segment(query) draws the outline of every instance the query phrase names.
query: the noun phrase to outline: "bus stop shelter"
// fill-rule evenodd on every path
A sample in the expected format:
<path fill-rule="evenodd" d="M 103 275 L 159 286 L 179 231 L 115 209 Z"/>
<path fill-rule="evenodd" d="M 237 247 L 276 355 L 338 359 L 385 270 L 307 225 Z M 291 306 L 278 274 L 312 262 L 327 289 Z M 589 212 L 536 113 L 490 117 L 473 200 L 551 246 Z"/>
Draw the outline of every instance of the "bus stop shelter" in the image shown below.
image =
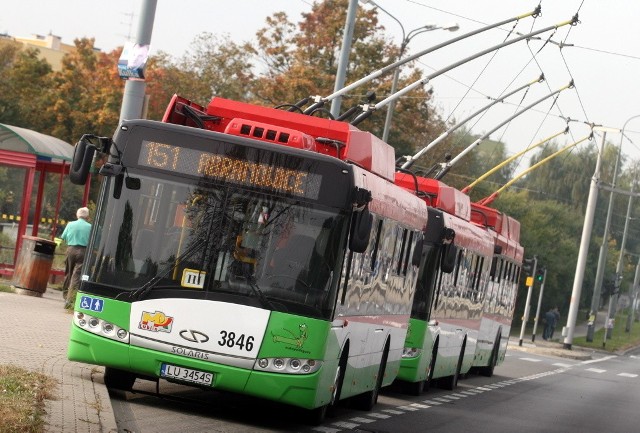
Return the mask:
<path fill-rule="evenodd" d="M 50 173 L 59 174 L 55 215 L 52 219 L 53 229 L 51 233 L 51 241 L 55 233 L 55 226 L 58 222 L 64 176 L 68 175 L 74 149 L 72 145 L 60 139 L 28 129 L 4 124 L 0 124 L 0 166 L 5 166 L 24 169 L 24 176 L 23 189 L 19 194 L 16 190 L 16 196 L 21 196 L 20 205 L 16 210 L 14 221 L 18 226 L 15 249 L 13 257 L 13 263 L 0 263 L 0 267 L 4 268 L 4 274 L 11 274 L 18 256 L 29 223 L 30 211 L 35 179 L 38 178 L 37 191 L 34 210 L 31 222 L 32 226 L 31 236 L 37 236 L 42 212 L 42 201 L 46 174 Z M 83 206 L 88 202 L 89 182 L 87 182 L 82 200 Z"/>

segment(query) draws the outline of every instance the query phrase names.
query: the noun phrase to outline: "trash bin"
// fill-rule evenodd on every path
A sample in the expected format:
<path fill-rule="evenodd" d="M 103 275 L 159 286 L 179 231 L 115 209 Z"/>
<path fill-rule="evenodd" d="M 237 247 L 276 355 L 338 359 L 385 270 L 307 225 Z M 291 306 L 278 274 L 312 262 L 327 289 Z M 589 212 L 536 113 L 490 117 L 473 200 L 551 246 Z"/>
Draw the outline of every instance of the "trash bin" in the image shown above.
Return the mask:
<path fill-rule="evenodd" d="M 50 240 L 29 236 L 24 236 L 21 247 L 14 270 L 14 278 L 12 285 L 16 288 L 18 293 L 40 297 L 46 290 L 53 261 L 56 243 Z"/>

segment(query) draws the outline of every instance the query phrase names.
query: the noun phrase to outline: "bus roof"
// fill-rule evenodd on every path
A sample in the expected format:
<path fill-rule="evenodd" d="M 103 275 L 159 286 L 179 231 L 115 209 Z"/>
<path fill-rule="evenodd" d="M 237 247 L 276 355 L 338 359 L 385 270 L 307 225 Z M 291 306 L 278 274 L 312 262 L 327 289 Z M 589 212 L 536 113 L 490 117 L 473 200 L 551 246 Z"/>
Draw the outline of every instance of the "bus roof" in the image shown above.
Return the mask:
<path fill-rule="evenodd" d="M 301 148 L 323 154 L 330 155 L 359 166 L 394 183 L 395 163 L 395 152 L 394 148 L 370 133 L 359 129 L 346 122 L 318 117 L 216 97 L 212 99 L 206 108 L 180 96 L 174 95 L 163 117 L 163 122 L 199 127 L 210 130 L 234 135 L 245 136 L 255 139 L 283 145 Z"/>

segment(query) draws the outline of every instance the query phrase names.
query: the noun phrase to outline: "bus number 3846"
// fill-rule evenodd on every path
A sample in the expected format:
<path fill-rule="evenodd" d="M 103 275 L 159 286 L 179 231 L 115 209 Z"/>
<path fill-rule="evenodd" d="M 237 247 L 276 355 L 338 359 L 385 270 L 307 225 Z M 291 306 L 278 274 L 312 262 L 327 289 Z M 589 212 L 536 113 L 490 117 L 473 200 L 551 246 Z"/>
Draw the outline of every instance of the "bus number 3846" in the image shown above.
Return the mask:
<path fill-rule="evenodd" d="M 252 351 L 254 344 L 254 337 L 252 336 L 245 337 L 245 334 L 241 334 L 238 336 L 233 332 L 222 330 L 220 333 L 220 338 L 218 342 L 219 346 L 226 346 L 230 348 L 236 346 L 240 348 L 241 350 Z"/>

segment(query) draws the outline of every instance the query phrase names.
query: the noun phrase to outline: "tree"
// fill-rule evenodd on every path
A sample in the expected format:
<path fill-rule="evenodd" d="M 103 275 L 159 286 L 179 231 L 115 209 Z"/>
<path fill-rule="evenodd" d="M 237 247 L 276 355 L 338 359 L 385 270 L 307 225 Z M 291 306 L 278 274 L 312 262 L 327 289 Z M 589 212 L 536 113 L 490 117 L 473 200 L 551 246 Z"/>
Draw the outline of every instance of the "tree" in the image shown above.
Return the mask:
<path fill-rule="evenodd" d="M 548 271 L 545 283 L 545 303 L 558 306 L 565 311 L 568 307 L 573 285 L 576 264 L 573 258 L 577 257 L 584 216 L 570 205 L 556 202 L 552 200 L 534 200 L 528 191 L 508 192 L 501 195 L 494 204 L 496 208 L 518 220 L 521 225 L 520 243 L 525 247 L 525 256 L 530 257 L 536 254 L 539 266 L 546 266 Z M 597 258 L 592 255 L 586 267 L 584 283 L 584 288 L 593 287 L 597 265 Z M 588 290 L 584 290 L 581 300 L 582 305 L 587 305 L 590 301 Z M 524 296 L 518 296 L 518 307 L 521 311 L 523 307 Z M 592 239 L 590 250 L 597 251 L 595 243 Z"/>
<path fill-rule="evenodd" d="M 311 12 L 305 14 L 297 29 L 282 11 L 267 19 L 267 26 L 259 31 L 253 51 L 268 69 L 253 82 L 252 91 L 254 102 L 276 105 L 295 102 L 307 96 L 321 95 L 325 96 L 333 93 L 339 51 L 341 47 L 348 0 L 326 0 L 313 2 Z M 441 132 L 444 124 L 428 103 L 430 96 L 424 88 L 418 88 L 397 102 L 394 114 L 394 127 L 391 131 L 389 142 L 396 148 L 397 154 L 412 154 Z M 384 38 L 383 28 L 378 24 L 377 9 L 368 10 L 358 9 L 346 76 L 346 83 L 351 83 L 395 61 L 399 54 L 399 48 Z M 368 91 L 375 91 L 380 99 L 387 96 L 391 87 L 391 73 L 372 81 L 365 87 L 355 89 L 344 97 L 343 109 L 362 102 Z M 381 110 L 357 127 L 381 136 L 385 117 L 385 110 Z M 418 80 L 422 73 L 410 65 L 404 69 L 408 75 L 400 77 L 399 88 Z"/>
<path fill-rule="evenodd" d="M 118 123 L 119 115 L 123 92 L 123 83 L 118 75 L 116 66 L 121 50 L 115 50 L 109 53 L 103 53 L 95 50 L 93 39 L 83 38 L 74 41 L 76 50 L 66 55 L 63 59 L 62 70 L 53 74 L 53 90 L 51 94 L 51 103 L 47 110 L 48 114 L 54 118 L 55 122 L 48 133 L 66 141 L 72 143 L 86 133 L 91 133 L 107 136 L 112 135 Z"/>
<path fill-rule="evenodd" d="M 228 36 L 219 36 L 208 33 L 204 33 L 197 36 L 184 56 L 175 61 L 167 54 L 161 52 L 150 60 L 148 67 L 147 93 L 150 97 L 149 110 L 149 118 L 160 120 L 172 95 L 177 94 L 192 98 L 195 102 L 206 104 L 213 95 L 236 100 L 247 100 L 251 98 L 250 89 L 253 75 L 250 51 L 247 47 L 232 42 Z"/>
<path fill-rule="evenodd" d="M 0 74 L 2 78 L 0 82 L 0 123 L 32 129 L 41 130 L 42 126 L 48 126 L 51 121 L 44 116 L 49 101 L 48 94 L 51 88 L 51 66 L 43 59 L 39 58 L 39 51 L 35 49 L 21 50 L 11 44 L 0 46 Z"/>

